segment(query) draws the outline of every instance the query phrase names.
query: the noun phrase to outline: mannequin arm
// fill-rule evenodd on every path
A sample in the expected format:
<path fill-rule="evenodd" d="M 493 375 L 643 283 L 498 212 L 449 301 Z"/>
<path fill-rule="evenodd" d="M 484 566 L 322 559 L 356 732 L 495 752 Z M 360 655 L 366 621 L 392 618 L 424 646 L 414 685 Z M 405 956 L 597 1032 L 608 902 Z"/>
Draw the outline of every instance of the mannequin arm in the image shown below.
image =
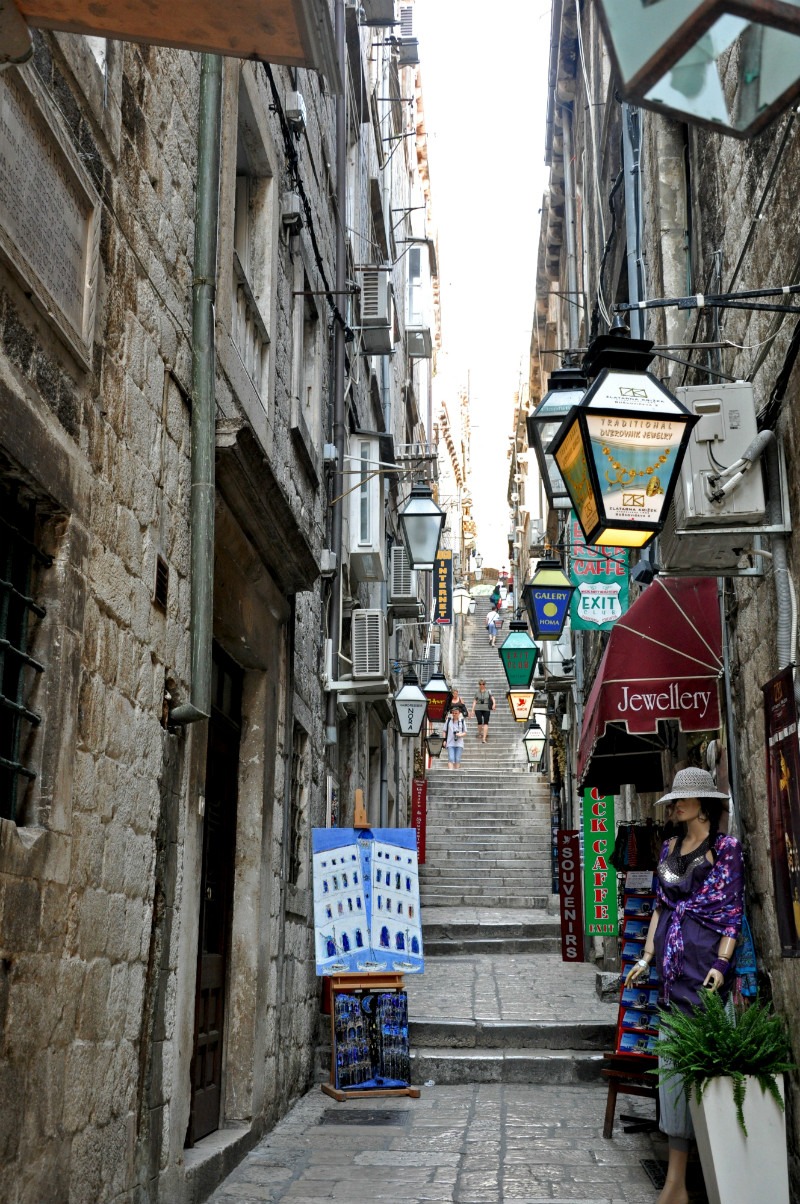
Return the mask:
<path fill-rule="evenodd" d="M 649 973 L 649 966 L 655 956 L 654 943 L 654 938 L 660 915 L 660 909 L 656 908 L 651 916 L 641 961 L 646 962 L 646 967 L 639 962 L 634 964 L 625 979 L 625 986 L 628 987 L 636 983 L 645 973 Z"/>

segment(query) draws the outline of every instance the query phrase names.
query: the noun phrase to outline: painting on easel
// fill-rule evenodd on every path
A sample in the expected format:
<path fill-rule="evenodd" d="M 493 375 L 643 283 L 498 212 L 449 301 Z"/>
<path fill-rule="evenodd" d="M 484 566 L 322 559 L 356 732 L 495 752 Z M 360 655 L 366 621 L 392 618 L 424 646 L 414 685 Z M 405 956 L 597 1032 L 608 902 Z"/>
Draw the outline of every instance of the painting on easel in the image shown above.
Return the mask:
<path fill-rule="evenodd" d="M 324 829 L 312 829 L 316 971 L 318 975 L 388 973 L 421 973 L 424 968 L 416 838 L 415 829 Z"/>

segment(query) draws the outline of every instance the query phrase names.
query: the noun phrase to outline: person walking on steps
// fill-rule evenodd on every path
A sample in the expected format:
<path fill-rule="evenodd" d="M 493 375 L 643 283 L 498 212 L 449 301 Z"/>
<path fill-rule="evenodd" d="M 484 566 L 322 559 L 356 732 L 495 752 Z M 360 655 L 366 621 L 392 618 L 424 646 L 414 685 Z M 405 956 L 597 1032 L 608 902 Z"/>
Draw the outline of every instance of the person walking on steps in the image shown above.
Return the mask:
<path fill-rule="evenodd" d="M 449 770 L 459 770 L 466 736 L 467 720 L 467 707 L 460 698 L 458 691 L 454 687 L 445 725 L 445 742 L 447 750 Z"/>
<path fill-rule="evenodd" d="M 489 638 L 490 646 L 496 647 L 497 625 L 497 612 L 493 606 L 486 618 L 486 627 Z"/>
<path fill-rule="evenodd" d="M 676 772 L 671 792 L 657 801 L 662 804 L 674 801 L 675 836 L 664 842 L 657 871 L 656 900 L 641 959 L 635 963 L 625 979 L 626 988 L 647 977 L 651 961 L 657 966 L 662 981 L 660 1004 L 685 1013 L 699 1003 L 704 990 L 718 992 L 725 1001 L 736 977 L 731 961 L 741 927 L 743 907 L 743 869 L 741 844 L 736 838 L 720 833 L 720 821 L 728 796 L 717 790 L 710 772 L 692 767 Z M 659 1080 L 660 1127 L 668 1136 L 669 1152 L 666 1182 L 656 1204 L 688 1204 L 686 1173 L 689 1146 L 694 1133 L 686 1092 L 677 1077 Z"/>
<path fill-rule="evenodd" d="M 479 679 L 478 688 L 474 697 L 471 713 L 472 717 L 476 718 L 478 726 L 476 736 L 482 743 L 488 743 L 488 729 L 490 714 L 495 708 L 495 700 L 487 686 L 485 679 Z"/>

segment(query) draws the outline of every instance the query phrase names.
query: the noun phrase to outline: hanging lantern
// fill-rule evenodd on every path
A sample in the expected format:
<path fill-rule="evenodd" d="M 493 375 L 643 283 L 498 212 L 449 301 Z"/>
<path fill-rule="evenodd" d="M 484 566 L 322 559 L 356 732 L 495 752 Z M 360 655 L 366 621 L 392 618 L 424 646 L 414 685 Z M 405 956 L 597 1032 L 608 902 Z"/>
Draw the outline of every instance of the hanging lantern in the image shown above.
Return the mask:
<path fill-rule="evenodd" d="M 413 483 L 408 502 L 398 516 L 403 535 L 403 541 L 409 561 L 410 567 L 417 570 L 432 571 L 446 517 L 445 512 L 434 502 L 431 488 L 423 482 Z"/>
<path fill-rule="evenodd" d="M 580 369 L 573 366 L 566 366 L 551 373 L 548 382 L 548 390 L 534 411 L 526 420 L 528 444 L 534 449 L 542 482 L 551 507 L 568 510 L 572 507 L 571 499 L 553 458 L 549 452 L 550 444 L 557 433 L 563 420 L 572 408 L 580 403 L 586 390 L 588 382 Z"/>
<path fill-rule="evenodd" d="M 441 733 L 433 731 L 425 737 L 426 748 L 429 755 L 433 758 L 439 758 L 441 753 L 444 742 L 444 738 Z"/>
<path fill-rule="evenodd" d="M 528 689 L 532 680 L 538 656 L 538 649 L 528 633 L 527 624 L 524 620 L 515 619 L 510 622 L 508 635 L 500 648 L 499 653 L 510 689 Z"/>
<path fill-rule="evenodd" d="M 523 587 L 522 599 L 525 604 L 534 638 L 540 640 L 556 640 L 560 638 L 568 615 L 571 598 L 576 588 L 564 572 L 559 561 L 554 558 L 546 558 L 539 561 L 533 579 Z"/>
<path fill-rule="evenodd" d="M 394 704 L 395 716 L 401 736 L 417 737 L 420 733 L 428 705 L 428 700 L 420 687 L 416 674 L 410 668 L 404 675 L 403 685 L 394 697 Z"/>
<path fill-rule="evenodd" d="M 530 690 L 509 690 L 506 695 L 507 700 L 509 704 L 511 712 L 516 722 L 523 723 L 528 721 L 533 710 L 534 702 L 534 691 Z"/>
<path fill-rule="evenodd" d="M 598 0 L 600 18 L 625 96 L 638 105 L 730 135 L 747 138 L 759 132 L 800 94 L 800 6 L 796 0 Z"/>
<path fill-rule="evenodd" d="M 443 721 L 450 704 L 452 693 L 441 670 L 437 668 L 429 679 L 423 691 L 427 701 L 427 717 L 432 722 L 439 722 Z"/>
<path fill-rule="evenodd" d="M 459 585 L 454 588 L 452 595 L 452 606 L 454 615 L 464 615 L 468 613 L 471 599 L 469 591 L 464 585 Z"/>
<path fill-rule="evenodd" d="M 653 342 L 626 338 L 627 329 L 618 317 L 610 334 L 596 338 L 589 348 L 583 365 L 593 382 L 578 406 L 572 407 L 551 444 L 551 451 L 567 489 L 587 544 L 643 547 L 663 528 L 692 428 L 699 419 L 686 408 L 647 369 L 653 357 Z"/>
<path fill-rule="evenodd" d="M 523 738 L 529 764 L 536 765 L 540 763 L 546 743 L 546 735 L 539 723 L 538 719 L 535 715 L 533 722 L 526 731 Z"/>

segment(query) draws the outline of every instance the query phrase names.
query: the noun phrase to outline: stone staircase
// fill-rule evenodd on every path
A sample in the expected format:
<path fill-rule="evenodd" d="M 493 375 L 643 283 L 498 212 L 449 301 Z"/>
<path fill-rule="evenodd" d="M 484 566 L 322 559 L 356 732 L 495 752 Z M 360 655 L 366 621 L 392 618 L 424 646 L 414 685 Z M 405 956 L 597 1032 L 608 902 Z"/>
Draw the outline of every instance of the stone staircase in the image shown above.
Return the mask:
<path fill-rule="evenodd" d="M 449 771 L 444 750 L 429 772 L 426 862 L 419 870 L 422 908 L 455 907 L 545 909 L 551 893 L 549 786 L 543 778 L 529 771 L 522 741 L 523 728 L 512 717 L 505 698 L 507 687 L 497 648 L 490 647 L 480 612 L 468 618 L 465 633 L 467 644 L 465 662 L 457 683 L 460 694 L 470 709 L 479 679 L 484 678 L 497 703 L 489 723 L 489 739 L 486 746 L 476 739 L 477 721 L 470 719 L 460 771 Z M 426 929 L 426 939 L 438 939 Z"/>
<path fill-rule="evenodd" d="M 496 700 L 486 746 L 476 740 L 476 722 L 470 718 L 461 770 L 448 770 L 445 751 L 429 772 L 426 857 L 420 876 L 426 970 L 423 976 L 408 979 L 412 1078 L 417 1083 L 458 1084 L 480 1082 L 581 1084 L 598 1083 L 603 1051 L 612 1048 L 617 1009 L 596 997 L 594 967 L 565 965 L 560 958 L 560 924 L 551 902 L 551 838 L 548 782 L 529 770 L 522 741 L 523 728 L 511 716 L 505 697 L 507 687 L 497 648 L 490 647 L 484 628 L 484 605 L 465 624 L 466 658 L 455 683 L 470 709 L 479 678 L 485 679 Z M 508 631 L 507 620 L 497 646 Z"/>

